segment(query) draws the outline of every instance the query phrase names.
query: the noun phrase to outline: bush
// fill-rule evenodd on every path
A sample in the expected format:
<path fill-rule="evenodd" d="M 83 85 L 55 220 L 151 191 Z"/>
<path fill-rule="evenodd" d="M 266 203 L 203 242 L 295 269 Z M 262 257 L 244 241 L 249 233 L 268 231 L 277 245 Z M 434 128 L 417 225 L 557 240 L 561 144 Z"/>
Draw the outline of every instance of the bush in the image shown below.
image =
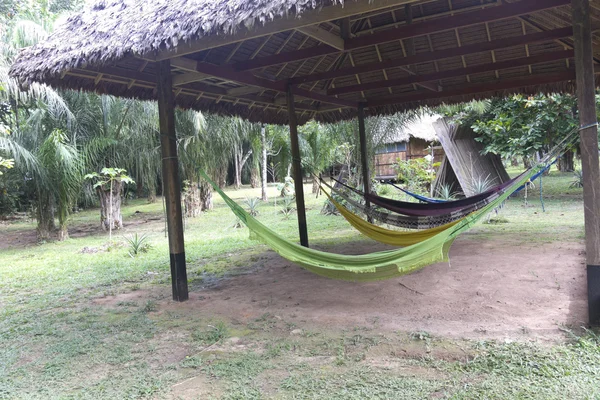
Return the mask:
<path fill-rule="evenodd" d="M 396 167 L 398 174 L 398 179 L 406 183 L 410 191 L 415 191 L 422 190 L 426 191 L 429 185 L 431 184 L 435 177 L 434 172 L 430 167 L 430 163 L 424 158 L 416 158 L 418 159 L 402 160 L 398 160 Z"/>

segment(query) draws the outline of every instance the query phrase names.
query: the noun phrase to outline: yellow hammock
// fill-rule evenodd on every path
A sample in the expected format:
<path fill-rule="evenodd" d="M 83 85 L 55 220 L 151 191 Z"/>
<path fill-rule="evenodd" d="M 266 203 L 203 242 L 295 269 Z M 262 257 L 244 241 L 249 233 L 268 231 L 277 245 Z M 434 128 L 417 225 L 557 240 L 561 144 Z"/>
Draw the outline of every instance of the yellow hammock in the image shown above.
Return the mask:
<path fill-rule="evenodd" d="M 404 247 L 416 244 L 426 240 L 451 227 L 462 221 L 465 218 L 437 227 L 423 230 L 406 232 L 386 229 L 368 222 L 350 211 L 342 205 L 335 201 L 330 194 L 325 191 L 321 185 L 322 191 L 346 220 L 356 229 L 364 235 L 376 241 L 394 246 Z"/>

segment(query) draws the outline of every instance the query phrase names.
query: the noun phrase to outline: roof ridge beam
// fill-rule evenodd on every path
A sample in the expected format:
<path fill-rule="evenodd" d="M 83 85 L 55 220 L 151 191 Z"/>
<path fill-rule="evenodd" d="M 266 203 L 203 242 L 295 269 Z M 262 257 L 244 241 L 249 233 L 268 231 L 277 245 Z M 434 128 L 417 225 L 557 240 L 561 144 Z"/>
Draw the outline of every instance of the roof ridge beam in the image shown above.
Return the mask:
<path fill-rule="evenodd" d="M 573 29 L 570 25 L 569 27 L 561 28 L 543 32 L 538 32 L 526 35 L 477 43 L 460 47 L 441 50 L 425 53 L 421 53 L 411 57 L 407 57 L 380 62 L 369 63 L 352 67 L 336 70 L 329 71 L 291 78 L 289 82 L 293 84 L 300 84 L 351 75 L 410 65 L 436 61 L 437 60 L 449 58 L 487 51 L 505 48 L 527 44 L 538 43 L 566 37 L 573 35 Z"/>
<path fill-rule="evenodd" d="M 331 96 L 336 95 L 359 92 L 365 90 L 376 89 L 420 83 L 429 82 L 461 76 L 514 68 L 565 59 L 574 57 L 574 50 L 562 50 L 526 57 L 513 59 L 492 63 L 475 65 L 465 68 L 461 68 L 421 75 L 416 75 L 390 80 L 366 83 L 361 85 L 355 85 L 333 88 L 328 90 L 327 94 Z"/>

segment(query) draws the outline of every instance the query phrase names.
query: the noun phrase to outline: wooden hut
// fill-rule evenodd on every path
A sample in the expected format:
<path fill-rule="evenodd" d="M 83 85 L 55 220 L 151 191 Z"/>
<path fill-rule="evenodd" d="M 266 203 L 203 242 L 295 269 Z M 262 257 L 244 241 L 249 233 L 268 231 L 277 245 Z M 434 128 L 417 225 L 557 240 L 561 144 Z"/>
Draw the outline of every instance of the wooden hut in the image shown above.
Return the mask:
<path fill-rule="evenodd" d="M 375 150 L 374 162 L 375 174 L 375 178 L 379 180 L 384 180 L 395 179 L 397 175 L 396 166 L 398 160 L 408 160 L 418 158 L 422 158 L 433 154 L 434 162 L 439 161 L 443 158 L 443 150 L 439 145 L 433 123 L 441 117 L 437 115 L 428 115 L 422 117 L 415 121 L 406 125 L 387 135 L 381 143 Z"/>
<path fill-rule="evenodd" d="M 42 82 L 53 86 L 158 101 L 174 300 L 184 301 L 188 298 L 174 114 L 174 106 L 234 116 L 265 123 L 289 124 L 293 156 L 300 241 L 308 247 L 297 125 L 312 119 L 329 123 L 357 117 L 362 151 L 366 145 L 364 115 L 389 114 L 426 105 L 453 103 L 515 93 L 533 93 L 542 90 L 571 91 L 577 88 L 582 144 L 590 321 L 600 323 L 600 190 L 594 64 L 600 62 L 600 44 L 592 29 L 600 22 L 600 0 L 339 0 L 97 0 L 83 11 L 66 19 L 47 40 L 21 52 L 9 73 L 25 87 L 31 82 Z M 368 176 L 368 160 L 362 156 L 363 175 Z M 369 180 L 365 180 L 364 192 L 369 192 Z"/>

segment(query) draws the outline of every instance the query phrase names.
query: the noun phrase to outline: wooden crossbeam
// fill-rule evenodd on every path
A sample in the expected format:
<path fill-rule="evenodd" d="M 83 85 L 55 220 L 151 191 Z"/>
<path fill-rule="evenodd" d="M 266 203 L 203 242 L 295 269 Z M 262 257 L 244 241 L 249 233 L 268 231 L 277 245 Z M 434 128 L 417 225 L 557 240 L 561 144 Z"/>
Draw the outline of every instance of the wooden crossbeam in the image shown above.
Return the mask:
<path fill-rule="evenodd" d="M 288 81 L 293 84 L 300 84 L 351 75 L 416 64 L 431 62 L 438 60 L 493 50 L 549 41 L 559 38 L 572 36 L 573 32 L 573 27 L 566 27 L 553 30 L 508 38 L 489 41 L 463 46 L 459 48 L 453 48 L 425 53 L 421 53 L 411 57 L 407 57 L 379 62 L 368 63 L 347 68 L 306 75 L 292 78 Z"/>
<path fill-rule="evenodd" d="M 399 96 L 387 96 L 379 99 L 367 101 L 367 107 L 371 108 L 376 107 L 414 102 L 435 99 L 442 99 L 451 97 L 468 95 L 527 87 L 560 82 L 575 80 L 575 71 L 565 71 L 558 73 L 524 77 L 520 78 L 488 83 L 465 85 L 436 93 L 432 92 L 425 92 Z"/>
<path fill-rule="evenodd" d="M 345 39 L 344 44 L 345 51 L 403 39 L 408 39 L 416 37 L 478 24 L 516 17 L 534 12 L 569 4 L 570 0 L 547 0 L 541 1 L 529 0 L 466 12 L 443 18 L 426 21 L 414 24 L 408 24 L 381 31 L 368 35 Z M 259 58 L 248 62 L 244 61 L 232 65 L 237 70 L 247 70 L 296 61 L 336 53 L 341 50 L 331 46 L 317 46 L 312 48 Z"/>
<path fill-rule="evenodd" d="M 345 50 L 351 50 L 402 39 L 411 38 L 428 34 L 475 25 L 482 23 L 517 17 L 523 15 L 570 4 L 570 0 L 524 0 L 517 3 L 504 4 L 504 5 L 456 15 L 437 20 L 432 20 L 416 24 L 405 25 L 400 27 L 375 33 L 371 35 L 350 39 L 345 42 Z"/>
<path fill-rule="evenodd" d="M 133 85 L 150 88 L 156 87 L 156 77 L 151 74 L 145 73 L 113 67 L 104 67 L 101 69 L 93 71 L 99 75 L 84 75 L 80 74 L 76 76 L 92 79 L 99 79 L 96 77 L 101 76 L 100 80 L 111 81 L 110 76 L 118 77 L 119 78 L 129 80 L 128 85 Z M 227 90 L 221 87 L 198 82 L 194 82 L 193 86 L 183 85 L 178 89 L 184 89 L 188 91 L 183 94 L 188 94 L 189 91 L 204 93 L 221 97 L 225 96 L 236 97 L 241 99 L 269 105 L 280 106 L 272 97 L 265 96 L 251 95 L 254 91 L 247 93 L 240 92 L 232 94 L 229 92 L 237 89 L 231 89 Z M 296 103 L 296 108 L 300 110 L 313 111 L 319 111 L 318 107 L 307 104 L 300 103 Z M 236 88 L 239 89 L 252 89 L 248 87 Z M 172 78 L 177 78 L 177 75 Z"/>
<path fill-rule="evenodd" d="M 297 29 L 302 33 L 334 48 L 343 52 L 344 48 L 344 39 L 328 31 L 317 26 L 307 26 Z"/>
<path fill-rule="evenodd" d="M 474 74 L 513 68 L 566 59 L 574 56 L 573 50 L 560 51 L 545 53 L 539 55 L 480 65 L 421 75 L 415 75 L 396 79 L 365 83 L 365 84 L 333 88 L 328 90 L 327 94 L 331 96 L 368 90 L 413 84 L 416 83 L 428 82 Z"/>
<path fill-rule="evenodd" d="M 255 88 L 260 88 L 279 92 L 287 93 L 288 84 L 284 81 L 274 81 L 253 75 L 252 73 L 243 71 L 237 71 L 229 67 L 194 61 L 195 73 L 199 73 L 198 76 L 203 76 L 207 75 L 217 78 L 235 82 Z M 340 105 L 348 107 L 357 107 L 358 103 L 353 103 L 346 100 L 331 97 L 306 90 L 302 90 L 294 93 L 298 96 L 317 101 Z M 255 92 L 255 90 L 250 88 L 245 91 L 241 88 L 237 89 L 229 89 L 234 93 L 243 94 Z M 188 70 L 193 67 L 184 57 L 176 60 L 178 61 L 173 60 L 175 65 L 179 64 L 181 60 L 186 60 L 182 65 L 184 64 Z"/>

